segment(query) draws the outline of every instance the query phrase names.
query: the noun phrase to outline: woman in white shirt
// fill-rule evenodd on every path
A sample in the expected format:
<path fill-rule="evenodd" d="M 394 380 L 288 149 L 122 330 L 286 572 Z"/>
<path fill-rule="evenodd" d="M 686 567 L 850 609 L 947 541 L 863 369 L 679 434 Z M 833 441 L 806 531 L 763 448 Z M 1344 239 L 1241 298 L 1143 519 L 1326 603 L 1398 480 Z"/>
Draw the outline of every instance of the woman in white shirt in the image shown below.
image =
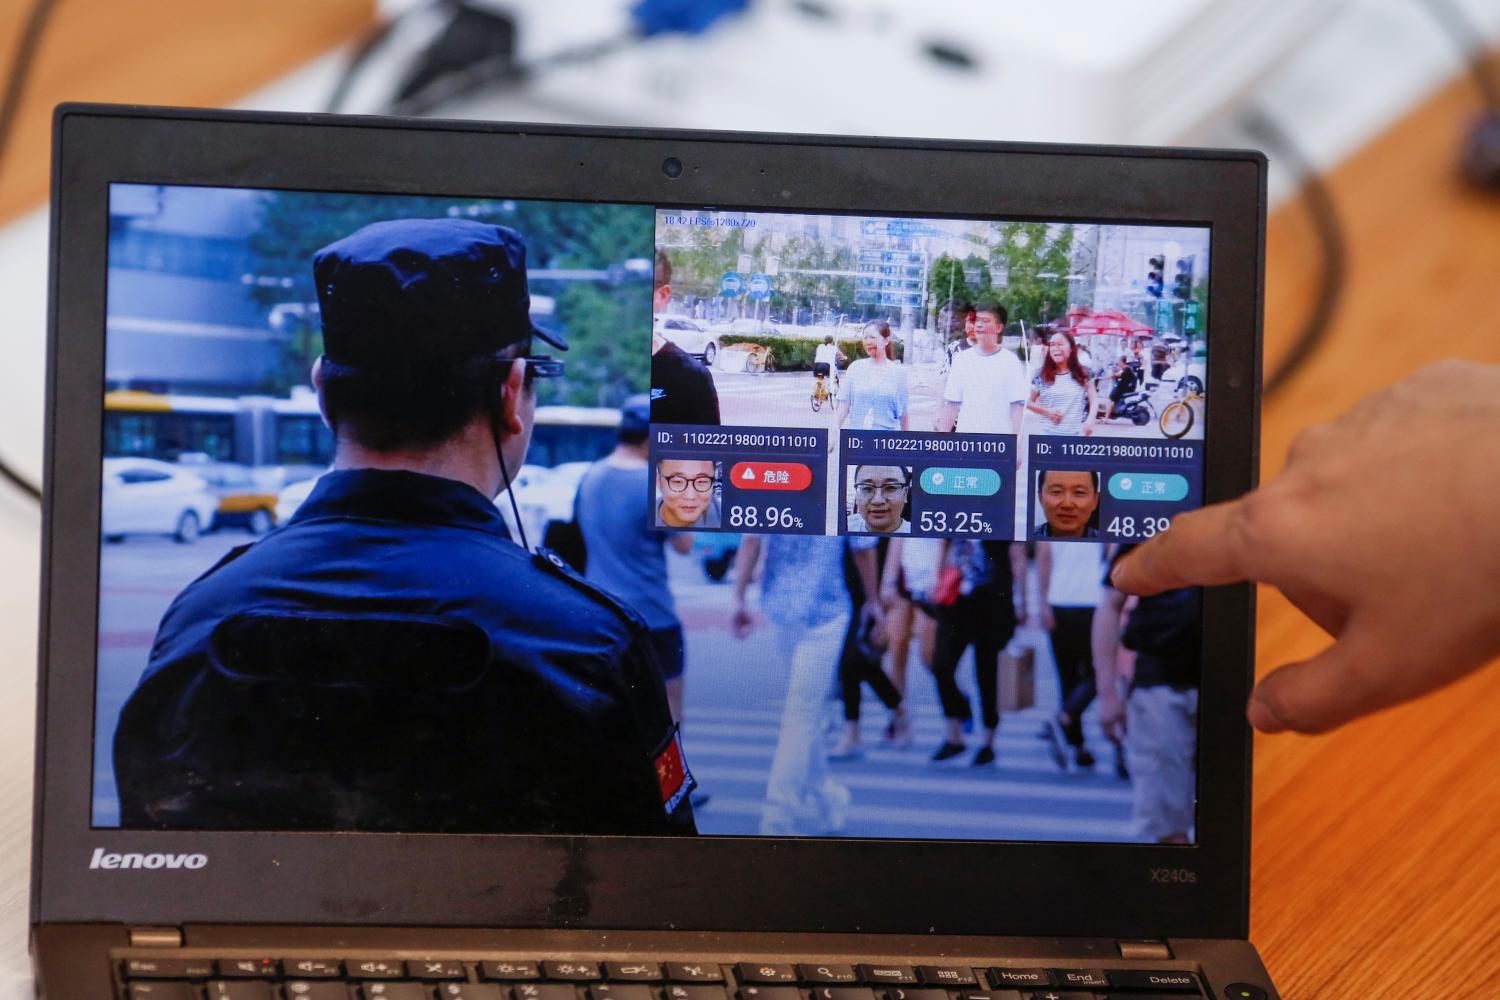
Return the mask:
<path fill-rule="evenodd" d="M 872 430 L 908 430 L 909 393 L 907 375 L 903 366 L 892 358 L 891 329 L 884 321 L 872 321 L 863 328 L 862 337 L 867 356 L 850 364 L 843 378 L 838 402 L 837 423 L 840 428 Z"/>

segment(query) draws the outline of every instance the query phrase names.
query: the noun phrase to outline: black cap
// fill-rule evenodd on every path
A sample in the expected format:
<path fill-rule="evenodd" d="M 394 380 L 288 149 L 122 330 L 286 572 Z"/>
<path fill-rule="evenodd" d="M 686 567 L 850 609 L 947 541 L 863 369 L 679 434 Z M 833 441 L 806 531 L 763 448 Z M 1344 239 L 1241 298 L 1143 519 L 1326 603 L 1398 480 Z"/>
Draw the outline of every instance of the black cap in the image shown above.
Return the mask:
<path fill-rule="evenodd" d="M 434 368 L 491 356 L 512 344 L 536 336 L 564 351 L 568 347 L 561 337 L 537 327 L 530 321 L 525 242 L 515 231 L 501 226 L 460 219 L 411 219 L 372 223 L 316 252 L 313 262 L 327 360 L 343 367 L 401 373 Z"/>
<path fill-rule="evenodd" d="M 628 433 L 643 434 L 649 431 L 650 423 L 650 397 L 646 394 L 637 394 L 626 399 L 621 408 L 620 431 Z"/>

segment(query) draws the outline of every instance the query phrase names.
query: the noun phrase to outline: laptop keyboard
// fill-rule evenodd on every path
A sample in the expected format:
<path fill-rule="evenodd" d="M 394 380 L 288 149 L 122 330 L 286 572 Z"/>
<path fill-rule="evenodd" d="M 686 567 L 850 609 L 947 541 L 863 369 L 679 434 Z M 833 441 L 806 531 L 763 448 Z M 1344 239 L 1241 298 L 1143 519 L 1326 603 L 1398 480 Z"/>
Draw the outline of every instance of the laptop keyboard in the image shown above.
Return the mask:
<path fill-rule="evenodd" d="M 252 959 L 134 958 L 120 962 L 122 1000 L 1102 1000 L 1187 1000 L 1204 995 L 1198 978 L 1193 972 L 1143 969 L 922 965 L 860 961 L 797 964 L 684 961 L 482 960 L 371 958 L 266 958 Z"/>

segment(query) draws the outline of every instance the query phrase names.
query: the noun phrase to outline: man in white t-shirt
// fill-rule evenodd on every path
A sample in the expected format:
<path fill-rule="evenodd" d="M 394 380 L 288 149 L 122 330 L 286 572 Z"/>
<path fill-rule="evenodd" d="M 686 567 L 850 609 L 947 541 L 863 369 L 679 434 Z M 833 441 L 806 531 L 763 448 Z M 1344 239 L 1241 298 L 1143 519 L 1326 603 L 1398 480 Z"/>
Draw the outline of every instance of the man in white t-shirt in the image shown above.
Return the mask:
<path fill-rule="evenodd" d="M 1000 337 L 1008 318 L 1005 308 L 997 302 L 984 302 L 977 305 L 975 320 L 976 343 L 974 349 L 956 354 L 945 385 L 943 402 L 936 425 L 938 431 L 957 431 L 961 433 L 1019 434 L 1024 404 L 1030 390 L 1023 364 L 1014 353 L 1000 348 Z"/>

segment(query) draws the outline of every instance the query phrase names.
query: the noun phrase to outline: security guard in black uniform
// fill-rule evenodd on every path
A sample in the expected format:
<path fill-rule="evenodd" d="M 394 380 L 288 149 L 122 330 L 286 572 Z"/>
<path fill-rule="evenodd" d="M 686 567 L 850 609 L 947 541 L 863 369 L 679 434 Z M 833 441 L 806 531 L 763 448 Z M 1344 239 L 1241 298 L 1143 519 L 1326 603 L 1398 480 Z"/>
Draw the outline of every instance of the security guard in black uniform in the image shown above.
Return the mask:
<path fill-rule="evenodd" d="M 124 827 L 646 834 L 695 833 L 688 796 L 693 789 L 644 622 L 546 553 L 532 555 L 514 542 L 492 501 L 523 462 L 535 406 L 531 379 L 561 373 L 559 361 L 526 357 L 534 335 L 566 350 L 566 344 L 530 323 L 523 241 L 509 228 L 442 218 L 374 223 L 319 251 L 314 260 L 325 347 L 312 378 L 338 443 L 334 465 L 284 528 L 232 552 L 177 596 L 161 622 L 144 676 L 122 711 L 113 751 Z"/>

